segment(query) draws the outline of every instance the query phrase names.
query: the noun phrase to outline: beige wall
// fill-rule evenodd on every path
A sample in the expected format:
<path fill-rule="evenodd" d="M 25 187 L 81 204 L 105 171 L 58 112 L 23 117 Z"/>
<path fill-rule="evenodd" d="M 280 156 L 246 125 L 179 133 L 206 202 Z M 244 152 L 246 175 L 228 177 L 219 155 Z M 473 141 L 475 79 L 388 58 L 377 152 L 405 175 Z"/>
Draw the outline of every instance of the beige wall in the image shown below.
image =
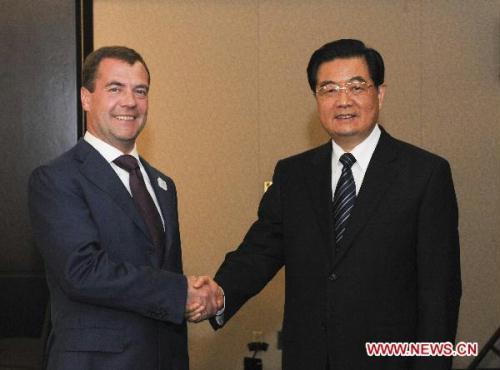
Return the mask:
<path fill-rule="evenodd" d="M 123 43 L 142 52 L 152 72 L 149 125 L 139 142 L 141 154 L 177 181 L 185 270 L 187 274 L 213 274 L 227 252 L 237 245 L 255 217 L 264 181 L 271 178 L 274 165 L 278 159 L 315 146 L 327 140 L 318 123 L 314 100 L 308 88 L 305 71 L 310 54 L 324 43 L 340 37 L 359 38 L 380 51 L 385 58 L 388 89 L 381 122 L 395 136 L 445 156 L 451 162 L 459 202 L 462 251 L 463 294 L 458 340 L 485 342 L 500 323 L 500 230 L 500 96 L 500 0 L 326 1 L 224 1 L 94 0 L 95 47 Z M 192 370 L 239 370 L 254 329 L 263 331 L 263 339 L 270 343 L 270 351 L 263 356 L 266 370 L 280 369 L 280 352 L 276 350 L 276 332 L 281 326 L 283 298 L 283 276 L 281 272 L 262 293 L 245 306 L 223 331 L 215 334 L 206 323 L 189 327 Z M 465 367 L 471 360 L 456 359 L 456 366 Z"/>

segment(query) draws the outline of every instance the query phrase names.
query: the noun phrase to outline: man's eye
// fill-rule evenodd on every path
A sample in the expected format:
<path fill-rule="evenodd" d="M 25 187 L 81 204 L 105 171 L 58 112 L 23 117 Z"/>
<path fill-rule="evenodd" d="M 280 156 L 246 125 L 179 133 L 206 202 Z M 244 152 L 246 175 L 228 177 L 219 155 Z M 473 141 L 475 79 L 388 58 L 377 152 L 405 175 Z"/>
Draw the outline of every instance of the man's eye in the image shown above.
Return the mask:
<path fill-rule="evenodd" d="M 146 96 L 148 95 L 148 91 L 145 89 L 140 89 L 136 90 L 136 92 L 137 94 L 142 96 Z"/>
<path fill-rule="evenodd" d="M 110 87 L 108 90 L 108 91 L 113 93 L 118 92 L 120 91 L 118 87 Z"/>
<path fill-rule="evenodd" d="M 330 94 L 335 93 L 339 90 L 337 86 L 333 85 L 327 85 L 323 87 L 324 94 L 325 93 Z"/>

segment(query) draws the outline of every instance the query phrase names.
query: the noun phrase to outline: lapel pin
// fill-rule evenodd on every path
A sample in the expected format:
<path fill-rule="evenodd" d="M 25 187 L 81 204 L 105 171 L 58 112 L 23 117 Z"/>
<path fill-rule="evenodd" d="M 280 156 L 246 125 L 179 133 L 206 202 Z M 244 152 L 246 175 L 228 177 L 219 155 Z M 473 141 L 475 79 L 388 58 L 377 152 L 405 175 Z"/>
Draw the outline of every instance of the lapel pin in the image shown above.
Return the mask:
<path fill-rule="evenodd" d="M 165 191 L 169 190 L 168 189 L 168 187 L 166 181 L 159 177 L 157 178 L 158 186 L 161 188 Z"/>

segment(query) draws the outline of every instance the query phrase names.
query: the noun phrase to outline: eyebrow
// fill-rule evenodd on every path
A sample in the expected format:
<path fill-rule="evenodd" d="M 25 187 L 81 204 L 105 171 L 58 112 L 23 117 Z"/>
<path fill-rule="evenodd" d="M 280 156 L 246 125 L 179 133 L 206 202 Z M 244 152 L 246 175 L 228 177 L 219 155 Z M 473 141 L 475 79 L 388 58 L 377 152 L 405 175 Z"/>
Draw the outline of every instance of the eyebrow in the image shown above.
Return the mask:
<path fill-rule="evenodd" d="M 355 76 L 351 78 L 346 82 L 360 81 L 361 82 L 367 82 L 364 77 L 360 76 Z M 322 87 L 329 84 L 335 84 L 339 85 L 341 83 L 330 80 L 326 80 L 322 82 L 321 82 L 319 86 L 320 87 Z"/>
<path fill-rule="evenodd" d="M 105 86 L 105 87 L 114 86 L 124 86 L 126 85 L 122 83 L 117 81 L 112 81 L 108 82 Z"/>

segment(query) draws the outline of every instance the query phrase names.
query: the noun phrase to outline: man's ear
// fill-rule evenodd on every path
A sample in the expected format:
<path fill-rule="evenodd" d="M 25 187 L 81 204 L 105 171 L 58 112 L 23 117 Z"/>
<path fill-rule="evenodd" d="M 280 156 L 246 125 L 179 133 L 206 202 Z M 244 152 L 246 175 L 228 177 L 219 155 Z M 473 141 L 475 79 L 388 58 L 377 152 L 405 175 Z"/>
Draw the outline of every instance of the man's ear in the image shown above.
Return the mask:
<path fill-rule="evenodd" d="M 383 84 L 378 87 L 378 94 L 379 106 L 379 110 L 383 108 L 382 107 L 384 99 L 385 94 L 386 86 L 387 85 Z"/>
<path fill-rule="evenodd" d="M 86 88 L 85 87 L 81 87 L 80 92 L 81 101 L 83 110 L 88 112 L 91 108 L 92 93 Z"/>

